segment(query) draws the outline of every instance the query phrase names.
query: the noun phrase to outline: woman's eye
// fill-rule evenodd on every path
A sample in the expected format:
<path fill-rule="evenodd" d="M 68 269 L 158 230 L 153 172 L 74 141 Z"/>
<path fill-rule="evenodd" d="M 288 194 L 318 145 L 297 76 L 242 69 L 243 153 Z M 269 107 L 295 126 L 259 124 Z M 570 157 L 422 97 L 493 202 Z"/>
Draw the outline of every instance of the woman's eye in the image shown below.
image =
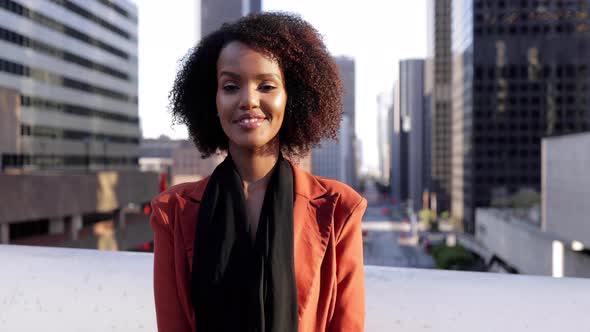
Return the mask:
<path fill-rule="evenodd" d="M 260 87 L 261 90 L 267 92 L 274 90 L 276 87 L 272 85 L 266 84 Z"/>
<path fill-rule="evenodd" d="M 228 92 L 232 92 L 237 90 L 238 88 L 238 86 L 233 84 L 227 84 L 223 86 L 223 90 Z"/>

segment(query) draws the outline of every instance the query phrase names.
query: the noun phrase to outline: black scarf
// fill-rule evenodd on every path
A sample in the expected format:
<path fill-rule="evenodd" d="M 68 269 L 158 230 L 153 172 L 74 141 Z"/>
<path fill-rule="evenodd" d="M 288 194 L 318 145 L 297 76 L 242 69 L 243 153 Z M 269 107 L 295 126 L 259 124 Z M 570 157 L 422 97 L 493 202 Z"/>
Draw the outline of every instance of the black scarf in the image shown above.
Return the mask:
<path fill-rule="evenodd" d="M 197 332 L 221 331 L 296 332 L 298 328 L 298 316 L 297 293 L 294 270 L 293 235 L 293 171 L 290 164 L 280 155 L 267 187 L 261 211 L 256 239 L 253 244 L 248 229 L 245 198 L 240 177 L 232 160 L 229 156 L 215 169 L 206 187 L 200 207 L 195 239 L 192 278 L 192 297 L 195 313 Z"/>

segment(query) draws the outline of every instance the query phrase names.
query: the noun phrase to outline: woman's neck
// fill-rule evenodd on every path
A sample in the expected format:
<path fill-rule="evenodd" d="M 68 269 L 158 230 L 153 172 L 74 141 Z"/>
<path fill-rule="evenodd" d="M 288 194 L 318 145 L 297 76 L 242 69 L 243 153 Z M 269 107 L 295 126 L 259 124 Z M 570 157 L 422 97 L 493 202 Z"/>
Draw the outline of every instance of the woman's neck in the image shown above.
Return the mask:
<path fill-rule="evenodd" d="M 278 144 L 268 144 L 271 145 L 257 150 L 246 149 L 232 145 L 229 146 L 229 152 L 242 181 L 243 188 L 246 195 L 251 192 L 263 189 L 265 190 L 270 178 L 271 172 L 276 164 L 279 156 L 279 149 Z"/>

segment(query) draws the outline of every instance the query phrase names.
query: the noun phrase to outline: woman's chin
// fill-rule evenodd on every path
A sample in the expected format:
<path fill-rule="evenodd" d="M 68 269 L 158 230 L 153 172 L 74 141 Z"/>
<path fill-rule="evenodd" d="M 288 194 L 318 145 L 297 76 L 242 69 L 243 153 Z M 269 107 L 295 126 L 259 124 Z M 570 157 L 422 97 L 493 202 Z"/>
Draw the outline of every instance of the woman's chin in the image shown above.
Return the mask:
<path fill-rule="evenodd" d="M 236 148 L 240 150 L 249 151 L 274 151 L 276 146 L 273 142 L 273 140 L 249 139 L 242 139 L 240 140 L 232 140 L 232 145 Z"/>

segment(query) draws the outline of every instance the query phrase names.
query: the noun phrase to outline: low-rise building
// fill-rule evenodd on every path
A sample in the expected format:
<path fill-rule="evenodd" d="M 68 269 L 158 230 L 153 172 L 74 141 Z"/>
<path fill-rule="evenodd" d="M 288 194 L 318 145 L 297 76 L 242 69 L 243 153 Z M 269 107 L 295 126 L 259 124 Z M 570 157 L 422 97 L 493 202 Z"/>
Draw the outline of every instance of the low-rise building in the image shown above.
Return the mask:
<path fill-rule="evenodd" d="M 488 252 L 491 263 L 497 261 L 519 273 L 542 275 L 550 275 L 556 277 L 590 277 L 590 192 L 590 178 L 587 173 L 590 168 L 590 132 L 559 137 L 545 138 L 542 143 L 542 193 L 539 202 L 535 202 L 533 195 L 522 193 L 513 197 L 510 202 L 506 202 L 511 208 L 489 208 L 476 210 L 476 221 L 475 238 Z M 521 204 L 519 209 L 513 207 Z"/>

